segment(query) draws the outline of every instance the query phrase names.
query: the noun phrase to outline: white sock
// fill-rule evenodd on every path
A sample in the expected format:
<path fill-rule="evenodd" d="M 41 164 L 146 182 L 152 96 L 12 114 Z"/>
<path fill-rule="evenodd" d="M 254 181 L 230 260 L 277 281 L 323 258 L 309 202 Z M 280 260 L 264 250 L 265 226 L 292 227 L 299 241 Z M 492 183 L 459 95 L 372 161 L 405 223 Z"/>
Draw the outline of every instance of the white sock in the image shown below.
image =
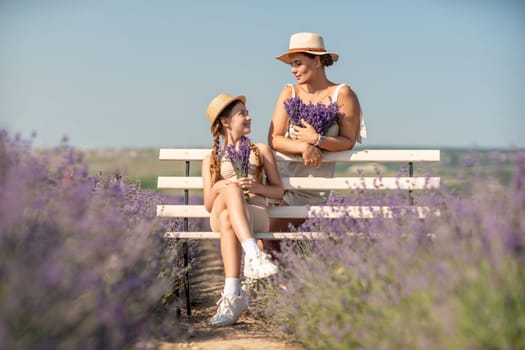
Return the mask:
<path fill-rule="evenodd" d="M 250 258 L 255 256 L 258 251 L 260 251 L 260 249 L 257 244 L 257 242 L 255 238 L 250 238 L 243 240 L 241 243 L 243 249 L 245 253 L 247 258 Z"/>
<path fill-rule="evenodd" d="M 240 294 L 240 278 L 228 278 L 228 276 L 225 280 L 224 290 L 223 292 L 224 296 L 239 296 Z"/>

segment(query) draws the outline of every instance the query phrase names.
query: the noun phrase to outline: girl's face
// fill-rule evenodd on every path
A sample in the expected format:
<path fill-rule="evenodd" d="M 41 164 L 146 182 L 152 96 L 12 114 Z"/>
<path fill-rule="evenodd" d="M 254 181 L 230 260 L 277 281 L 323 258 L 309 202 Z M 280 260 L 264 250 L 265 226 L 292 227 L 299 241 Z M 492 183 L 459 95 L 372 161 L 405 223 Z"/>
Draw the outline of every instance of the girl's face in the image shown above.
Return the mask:
<path fill-rule="evenodd" d="M 251 118 L 246 107 L 243 103 L 239 102 L 233 107 L 230 113 L 229 117 L 225 118 L 224 123 L 223 123 L 227 132 L 230 132 L 234 138 L 238 138 L 251 132 Z"/>
<path fill-rule="evenodd" d="M 290 61 L 291 71 L 297 80 L 298 84 L 302 84 L 310 82 L 317 72 L 317 68 L 316 61 L 319 60 L 317 57 L 311 58 L 301 53 L 296 53 L 294 54 L 290 54 Z"/>

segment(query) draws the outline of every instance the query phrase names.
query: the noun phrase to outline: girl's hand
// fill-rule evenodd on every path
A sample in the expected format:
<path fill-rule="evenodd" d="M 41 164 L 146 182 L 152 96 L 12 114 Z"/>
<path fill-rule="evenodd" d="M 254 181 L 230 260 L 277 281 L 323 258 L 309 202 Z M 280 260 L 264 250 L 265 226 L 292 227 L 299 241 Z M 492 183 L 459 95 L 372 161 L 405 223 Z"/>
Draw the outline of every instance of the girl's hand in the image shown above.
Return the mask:
<path fill-rule="evenodd" d="M 252 185 L 255 183 L 254 179 L 253 179 L 249 177 L 242 177 L 244 178 L 239 178 L 234 181 L 243 191 L 245 193 L 251 192 Z"/>

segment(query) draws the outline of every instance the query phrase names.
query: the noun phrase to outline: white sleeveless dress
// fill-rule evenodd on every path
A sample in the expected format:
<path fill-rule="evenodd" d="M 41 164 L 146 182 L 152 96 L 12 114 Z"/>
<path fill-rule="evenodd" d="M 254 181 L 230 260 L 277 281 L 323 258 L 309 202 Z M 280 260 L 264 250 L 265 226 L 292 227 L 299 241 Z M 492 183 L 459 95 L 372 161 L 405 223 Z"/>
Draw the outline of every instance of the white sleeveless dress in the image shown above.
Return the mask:
<path fill-rule="evenodd" d="M 286 177 L 300 176 L 301 177 L 333 177 L 335 173 L 335 163 L 322 163 L 320 168 L 305 166 L 303 162 L 278 162 L 278 168 L 281 176 Z M 295 205 L 299 206 L 306 205 L 317 205 L 324 204 L 328 199 L 331 191 L 292 190 L 286 190 L 283 199 L 289 205 Z M 362 139 L 366 137 L 366 129 L 362 116 L 360 116 L 360 131 L 358 134 L 357 142 L 361 143 Z M 339 124 L 336 122 L 326 131 L 325 136 L 339 136 Z M 345 84 L 340 84 L 335 89 L 332 95 L 332 101 L 337 102 L 339 91 Z M 293 126 L 290 121 L 285 136 L 291 139 L 290 131 Z M 292 88 L 292 98 L 296 97 L 295 85 L 290 84 L 286 84 Z"/>

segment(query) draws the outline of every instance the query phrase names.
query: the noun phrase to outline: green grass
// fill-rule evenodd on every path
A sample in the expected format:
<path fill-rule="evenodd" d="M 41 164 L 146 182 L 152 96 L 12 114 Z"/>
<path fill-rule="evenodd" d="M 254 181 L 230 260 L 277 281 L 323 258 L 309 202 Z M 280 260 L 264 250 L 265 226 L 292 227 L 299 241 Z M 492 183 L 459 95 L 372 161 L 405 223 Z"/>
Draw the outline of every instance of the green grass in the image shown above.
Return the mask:
<path fill-rule="evenodd" d="M 89 167 L 89 171 L 90 175 L 103 174 L 113 174 L 118 173 L 131 181 L 140 183 L 143 189 L 156 190 L 158 176 L 170 176 L 177 175 L 181 176 L 185 174 L 185 162 L 165 162 L 158 159 L 158 149 L 113 149 L 111 150 L 84 150 L 85 160 Z M 199 176 L 201 168 L 201 162 L 192 162 L 190 170 L 191 176 Z"/>

